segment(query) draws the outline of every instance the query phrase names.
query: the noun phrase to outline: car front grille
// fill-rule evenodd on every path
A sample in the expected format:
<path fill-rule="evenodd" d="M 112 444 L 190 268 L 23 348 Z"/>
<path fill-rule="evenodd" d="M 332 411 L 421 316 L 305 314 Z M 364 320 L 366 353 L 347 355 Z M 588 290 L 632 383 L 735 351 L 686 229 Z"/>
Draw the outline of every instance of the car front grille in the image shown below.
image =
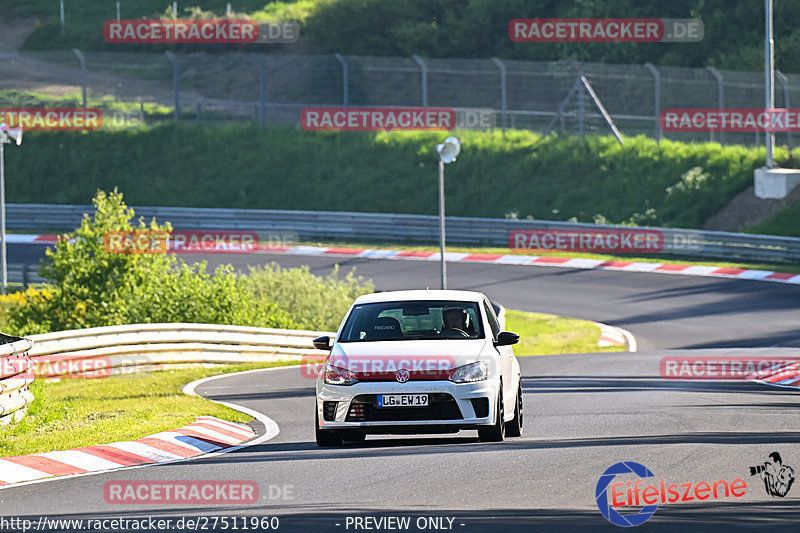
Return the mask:
<path fill-rule="evenodd" d="M 351 403 L 346 420 L 348 422 L 391 421 L 416 421 L 439 420 L 462 420 L 463 416 L 455 400 L 450 394 L 442 393 L 429 393 L 429 405 L 425 407 L 391 407 L 377 408 L 377 395 L 360 395 L 355 397 Z"/>

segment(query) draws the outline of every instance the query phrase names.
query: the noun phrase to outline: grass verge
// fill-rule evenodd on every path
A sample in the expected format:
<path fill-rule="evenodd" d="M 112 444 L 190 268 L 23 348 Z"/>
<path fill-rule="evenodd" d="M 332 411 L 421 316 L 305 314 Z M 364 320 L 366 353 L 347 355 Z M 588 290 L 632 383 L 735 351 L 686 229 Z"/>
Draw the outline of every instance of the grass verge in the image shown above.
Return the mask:
<path fill-rule="evenodd" d="M 599 327 L 589 321 L 555 316 L 549 314 L 526 312 L 506 309 L 506 329 L 520 334 L 520 342 L 513 347 L 516 356 L 545 355 L 568 353 L 610 352 L 625 351 L 625 347 L 599 347 L 598 342 L 601 332 Z"/>
<path fill-rule="evenodd" d="M 195 421 L 197 416 L 209 415 L 237 422 L 248 422 L 252 417 L 202 398 L 183 394 L 182 389 L 189 382 L 209 376 L 246 370 L 284 366 L 291 362 L 246 364 L 208 368 L 189 368 L 117 375 L 104 379 L 67 379 L 56 382 L 35 381 L 32 388 L 35 400 L 22 420 L 0 429 L 0 456 L 4 457 L 45 452 L 141 438 L 148 435 L 176 428 Z"/>

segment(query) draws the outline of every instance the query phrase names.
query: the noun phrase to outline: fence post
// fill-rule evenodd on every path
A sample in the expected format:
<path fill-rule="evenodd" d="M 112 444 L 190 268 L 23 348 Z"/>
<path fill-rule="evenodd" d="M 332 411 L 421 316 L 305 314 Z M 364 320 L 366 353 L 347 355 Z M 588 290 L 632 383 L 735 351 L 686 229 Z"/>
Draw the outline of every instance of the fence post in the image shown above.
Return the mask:
<path fill-rule="evenodd" d="M 85 58 L 79 49 L 73 47 L 73 54 L 75 55 L 79 62 L 81 70 L 82 99 L 82 105 L 84 109 L 87 107 L 87 82 L 86 67 Z"/>
<path fill-rule="evenodd" d="M 576 95 L 578 106 L 578 128 L 580 138 L 584 137 L 585 128 L 585 87 L 579 87 Z M 581 63 L 572 59 L 570 62 L 575 69 L 579 78 L 584 78 L 584 72 Z"/>
<path fill-rule="evenodd" d="M 334 55 L 339 62 L 342 68 L 343 88 L 343 106 L 349 106 L 348 81 L 348 66 L 346 61 L 343 56 L 339 53 L 335 53 Z"/>
<path fill-rule="evenodd" d="M 662 137 L 662 131 L 660 125 L 661 102 L 660 85 L 660 73 L 655 66 L 650 63 L 646 63 L 645 66 L 651 73 L 654 79 L 654 112 L 655 134 L 655 138 L 659 144 Z"/>
<path fill-rule="evenodd" d="M 29 264 L 25 263 L 22 266 L 22 282 L 23 290 L 27 289 L 29 284 L 29 279 L 28 272 Z"/>
<path fill-rule="evenodd" d="M 173 71 L 174 100 L 175 109 L 174 110 L 174 119 L 179 121 L 179 108 L 180 110 L 179 93 L 178 66 L 176 57 L 171 51 L 166 51 L 165 54 L 168 58 L 172 65 Z"/>
<path fill-rule="evenodd" d="M 121 20 L 121 16 L 120 1 L 118 0 L 116 3 L 116 18 L 118 21 Z"/>
<path fill-rule="evenodd" d="M 709 66 L 707 69 L 715 79 L 717 83 L 718 108 L 721 112 L 724 106 L 723 78 L 719 71 L 713 67 Z M 720 130 L 719 135 L 719 141 L 721 144 L 724 143 L 724 132 Z M 713 141 L 713 131 L 709 131 L 709 139 Z"/>
<path fill-rule="evenodd" d="M 59 5 L 60 3 L 60 9 L 59 7 L 60 15 L 61 37 L 64 38 L 65 34 L 65 13 L 64 0 L 60 0 Z"/>
<path fill-rule="evenodd" d="M 423 60 L 417 55 L 411 55 L 412 59 L 416 62 L 420 69 L 421 73 L 422 106 L 423 107 L 428 107 L 428 95 L 427 72 L 427 67 Z"/>
<path fill-rule="evenodd" d="M 501 105 L 502 129 L 504 134 L 506 130 L 507 116 L 507 71 L 505 66 L 500 59 L 496 57 L 492 57 L 491 59 L 498 69 L 500 74 Z"/>
<path fill-rule="evenodd" d="M 260 100 L 260 122 L 262 126 L 266 126 L 266 110 L 265 106 L 266 102 L 266 77 L 264 56 L 256 54 L 259 64 Z"/>
<path fill-rule="evenodd" d="M 783 73 L 776 69 L 775 72 L 776 77 L 780 80 L 783 88 L 784 102 L 784 108 L 789 109 L 791 108 L 790 102 L 789 83 L 788 77 Z M 788 146 L 791 151 L 793 142 L 793 136 L 790 128 L 787 132 L 788 140 Z"/>

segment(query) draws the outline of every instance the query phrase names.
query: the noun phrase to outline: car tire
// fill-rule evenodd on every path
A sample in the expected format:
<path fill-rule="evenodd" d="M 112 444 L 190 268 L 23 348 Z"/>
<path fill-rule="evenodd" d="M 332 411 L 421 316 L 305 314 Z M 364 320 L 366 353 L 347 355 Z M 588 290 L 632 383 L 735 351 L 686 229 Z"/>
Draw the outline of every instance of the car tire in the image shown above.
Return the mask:
<path fill-rule="evenodd" d="M 321 430 L 319 426 L 318 410 L 315 414 L 315 433 L 316 443 L 318 446 L 325 447 L 341 446 L 343 441 L 342 435 L 339 431 L 331 430 Z"/>
<path fill-rule="evenodd" d="M 498 396 L 496 412 L 496 419 L 494 425 L 487 427 L 478 429 L 478 434 L 480 442 L 503 442 L 505 435 L 504 409 L 502 397 L 502 387 L 498 392 Z"/>
<path fill-rule="evenodd" d="M 523 409 L 521 387 L 518 387 L 518 393 L 515 401 L 514 418 L 511 422 L 506 425 L 506 436 L 511 437 L 519 437 L 522 435 L 523 427 Z"/>

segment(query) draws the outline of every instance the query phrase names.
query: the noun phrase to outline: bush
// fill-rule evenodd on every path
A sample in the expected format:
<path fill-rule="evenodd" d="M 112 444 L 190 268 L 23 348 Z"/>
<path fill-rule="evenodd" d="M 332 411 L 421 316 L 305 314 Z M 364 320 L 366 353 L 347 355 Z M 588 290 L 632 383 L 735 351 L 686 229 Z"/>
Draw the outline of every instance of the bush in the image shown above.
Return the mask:
<path fill-rule="evenodd" d="M 120 193 L 115 190 L 110 195 L 100 190 L 92 201 L 96 211 L 93 217 L 85 215 L 80 227 L 74 232 L 60 237 L 53 250 L 47 250 L 49 261 L 41 267 L 41 274 L 51 283 L 43 289 L 30 289 L 0 300 L 4 330 L 19 335 L 119 324 L 173 322 L 228 324 L 282 328 L 334 329 L 355 296 L 371 291 L 373 287 L 351 273 L 339 281 L 335 272 L 325 280 L 314 276 L 306 269 L 282 270 L 278 267 L 251 270 L 252 278 L 236 275 L 230 265 L 218 267 L 213 274 L 206 273 L 206 262 L 191 266 L 171 254 L 159 253 L 140 254 L 112 253 L 104 247 L 104 234 L 113 231 L 130 232 L 136 230 L 170 231 L 170 224 L 159 225 L 154 219 L 148 225 L 141 218 L 133 224 L 134 211 L 126 206 Z"/>
<path fill-rule="evenodd" d="M 330 331 L 336 331 L 342 318 L 354 299 L 363 294 L 373 292 L 374 287 L 372 283 L 354 275 L 352 271 L 340 280 L 338 276 L 338 265 L 327 278 L 317 277 L 310 273 L 308 265 L 295 269 L 283 269 L 278 265 L 273 263 L 262 268 L 251 268 L 248 276 L 241 279 L 257 300 L 269 298 L 277 302 L 298 324 L 307 329 Z"/>

